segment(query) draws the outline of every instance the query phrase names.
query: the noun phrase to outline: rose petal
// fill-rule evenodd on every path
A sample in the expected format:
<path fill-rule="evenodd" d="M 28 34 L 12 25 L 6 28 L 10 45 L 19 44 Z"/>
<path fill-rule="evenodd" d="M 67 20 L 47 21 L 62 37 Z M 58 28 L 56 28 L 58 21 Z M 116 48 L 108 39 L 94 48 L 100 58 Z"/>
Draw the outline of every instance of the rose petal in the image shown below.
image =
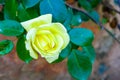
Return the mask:
<path fill-rule="evenodd" d="M 51 23 L 52 19 L 52 15 L 50 14 L 45 14 L 47 15 L 43 15 L 39 17 L 33 19 L 23 22 L 21 22 L 22 26 L 28 31 L 32 28 L 39 27 L 41 25 Z"/>
<path fill-rule="evenodd" d="M 59 55 L 60 54 L 55 54 L 52 56 L 48 56 L 44 58 L 49 62 L 47 63 L 51 63 L 57 59 L 58 59 Z M 58 53 L 60 53 L 59 51 Z"/>
<path fill-rule="evenodd" d="M 32 44 L 34 48 L 37 52 L 40 52 L 45 51 L 44 47 L 43 46 L 47 44 L 45 43 L 48 43 L 52 45 L 55 45 L 55 38 L 51 33 L 50 31 L 44 30 L 40 30 L 38 31 L 37 31 L 36 35 L 33 41 L 32 40 Z M 49 34 L 51 36 L 52 40 L 50 40 L 49 36 L 48 38 Z"/>
<path fill-rule="evenodd" d="M 62 49 L 64 49 L 68 44 L 70 40 L 69 36 L 65 27 L 60 23 L 48 23 L 50 24 L 46 24 L 38 27 L 38 31 L 39 29 L 51 31 L 53 35 L 54 34 L 58 34 L 61 35 L 64 40 L 64 45 L 63 43 Z"/>
<path fill-rule="evenodd" d="M 29 41 L 24 42 L 26 43 L 26 49 L 29 50 L 30 56 L 35 59 L 38 59 L 38 54 L 34 51 L 30 42 L 31 41 Z"/>
<path fill-rule="evenodd" d="M 48 50 L 48 52 L 54 54 L 55 53 L 59 53 L 57 52 L 62 50 L 62 45 L 63 47 L 64 42 L 63 38 L 59 35 L 55 34 L 57 35 L 55 35 L 56 41 L 55 47 L 50 50 Z"/>
<path fill-rule="evenodd" d="M 34 29 L 32 29 L 27 33 L 26 38 L 26 43 L 25 41 L 26 45 L 26 49 L 29 50 L 30 54 L 31 57 L 35 59 L 38 59 L 38 55 L 34 49 L 32 45 L 32 42 L 34 39 L 36 31 L 36 29 L 32 28 Z"/>
<path fill-rule="evenodd" d="M 61 51 L 61 48 L 63 44 L 64 43 L 62 38 L 60 37 L 62 36 L 56 35 L 56 39 L 58 40 L 56 40 L 58 44 L 57 43 L 56 48 L 54 48 L 48 51 L 47 53 L 43 51 L 40 52 L 41 56 L 45 58 L 49 63 L 51 63 L 57 59 L 58 59 L 59 55 Z"/>

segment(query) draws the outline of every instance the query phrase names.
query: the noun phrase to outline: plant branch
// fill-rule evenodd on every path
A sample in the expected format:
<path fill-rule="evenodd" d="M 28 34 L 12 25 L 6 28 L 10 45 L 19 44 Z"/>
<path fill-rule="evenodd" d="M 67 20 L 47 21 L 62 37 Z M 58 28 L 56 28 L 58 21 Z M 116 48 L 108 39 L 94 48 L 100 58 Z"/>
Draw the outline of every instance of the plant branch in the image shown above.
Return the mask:
<path fill-rule="evenodd" d="M 96 21 L 94 18 L 89 15 L 86 11 L 79 8 L 73 6 L 67 3 L 64 3 L 69 7 L 82 13 L 86 15 L 94 22 L 98 25 L 103 29 L 110 35 L 120 44 L 120 42 L 115 36 L 113 33 L 103 26 L 103 24 L 101 24 L 101 22 Z"/>
<path fill-rule="evenodd" d="M 117 10 L 110 6 L 110 4 L 106 4 L 103 2 L 102 1 L 103 6 L 104 6 L 117 13 L 120 14 L 120 11 Z"/>

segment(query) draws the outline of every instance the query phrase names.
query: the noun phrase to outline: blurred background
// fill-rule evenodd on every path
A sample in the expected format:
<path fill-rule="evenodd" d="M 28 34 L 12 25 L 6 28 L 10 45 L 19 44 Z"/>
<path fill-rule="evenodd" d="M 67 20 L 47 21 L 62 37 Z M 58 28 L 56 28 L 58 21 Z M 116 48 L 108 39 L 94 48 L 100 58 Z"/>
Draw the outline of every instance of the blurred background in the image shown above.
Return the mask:
<path fill-rule="evenodd" d="M 14 49 L 11 53 L 4 56 L 0 56 L 0 80 L 73 80 L 69 74 L 67 70 L 67 66 L 66 65 L 67 59 L 57 64 L 48 64 L 45 60 L 40 57 L 39 60 L 35 60 L 27 64 L 23 62 L 17 57 L 16 52 L 15 46 Z M 90 20 L 86 22 L 85 22 L 80 25 L 80 27 L 84 27 L 89 29 L 93 31 L 95 35 L 95 38 L 93 42 L 94 47 L 96 51 L 96 60 L 93 66 L 93 70 L 91 75 L 89 78 L 89 80 L 120 80 L 120 44 L 113 39 L 110 35 L 103 30 L 100 30 L 96 24 Z M 120 41 L 120 13 L 117 13 L 110 9 L 108 8 L 110 7 L 120 11 L 120 7 L 116 5 L 113 1 L 114 0 L 104 0 L 105 5 L 104 3 L 99 4 L 97 8 L 96 9 L 100 15 L 101 19 L 102 18 L 108 19 L 107 20 L 104 25 L 107 29 L 109 29 Z M 0 34 L 0 40 L 7 39 L 13 40 L 15 45 L 17 41 L 17 38 L 11 37 L 7 37 Z M 71 4 L 75 3 L 75 0 L 67 0 L 68 3 Z M 109 4 L 109 7 L 106 7 L 106 4 Z M 2 6 L 0 6 L 0 11 L 2 10 Z"/>

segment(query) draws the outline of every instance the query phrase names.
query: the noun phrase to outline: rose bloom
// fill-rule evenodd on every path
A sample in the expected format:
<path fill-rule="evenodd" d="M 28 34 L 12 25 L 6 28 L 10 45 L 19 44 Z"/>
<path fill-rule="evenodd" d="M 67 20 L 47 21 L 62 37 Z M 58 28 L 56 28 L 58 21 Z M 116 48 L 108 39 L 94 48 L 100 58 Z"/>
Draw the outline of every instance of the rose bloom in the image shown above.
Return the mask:
<path fill-rule="evenodd" d="M 47 14 L 24 22 L 21 22 L 22 26 L 24 27 L 27 32 L 25 44 L 26 44 L 26 49 L 29 50 L 30 54 L 31 57 L 35 59 L 38 59 L 38 53 L 43 57 L 50 63 L 56 60 L 57 59 L 58 59 L 60 53 L 68 44 L 70 40 L 69 36 L 65 27 L 60 23 L 52 23 L 52 16 L 51 14 Z"/>

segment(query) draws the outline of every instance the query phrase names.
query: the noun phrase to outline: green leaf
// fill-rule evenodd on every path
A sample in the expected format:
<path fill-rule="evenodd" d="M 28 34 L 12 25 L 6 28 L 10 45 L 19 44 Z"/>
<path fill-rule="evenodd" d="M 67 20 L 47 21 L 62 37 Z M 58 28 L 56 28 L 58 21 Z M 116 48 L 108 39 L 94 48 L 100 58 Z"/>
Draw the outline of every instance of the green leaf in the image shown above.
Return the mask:
<path fill-rule="evenodd" d="M 82 21 L 88 21 L 89 19 L 90 18 L 86 15 L 80 12 L 76 13 L 81 16 Z"/>
<path fill-rule="evenodd" d="M 25 43 L 25 39 L 26 41 L 25 36 L 22 36 L 22 37 L 18 39 L 17 46 L 16 45 L 17 53 L 17 54 L 19 58 L 27 63 L 29 63 L 32 59 L 33 58 L 29 55 L 29 51 L 27 49 L 26 51 Z"/>
<path fill-rule="evenodd" d="M 20 23 L 16 21 L 12 20 L 3 20 L 5 21 L 0 21 L 0 34 L 2 34 L 6 36 L 17 36 L 21 35 L 24 31 L 24 30 Z"/>
<path fill-rule="evenodd" d="M 0 21 L 3 20 L 4 20 L 4 15 L 1 11 L 0 13 Z"/>
<path fill-rule="evenodd" d="M 18 8 L 18 12 L 17 16 L 20 21 L 25 21 L 31 19 L 30 16 L 26 10 L 23 6 L 22 4 L 19 4 Z"/>
<path fill-rule="evenodd" d="M 30 8 L 34 6 L 42 0 L 22 0 L 23 4 L 25 7 L 26 8 Z"/>
<path fill-rule="evenodd" d="M 82 22 L 81 17 L 79 14 L 75 14 L 75 16 L 74 14 L 71 21 L 71 25 L 74 26 L 79 26 L 81 22 Z"/>
<path fill-rule="evenodd" d="M 39 5 L 37 5 L 31 8 L 28 8 L 27 11 L 29 14 L 31 19 L 38 17 L 40 15 L 39 12 Z"/>
<path fill-rule="evenodd" d="M 94 11 L 91 11 L 90 14 L 92 18 L 94 18 L 98 23 L 100 21 L 100 17 L 98 13 L 98 11 L 97 13 L 94 9 Z"/>
<path fill-rule="evenodd" d="M 21 4 L 19 4 L 18 8 L 18 12 L 17 16 L 19 20 L 20 22 L 21 20 L 21 22 L 29 20 L 39 16 L 39 11 L 37 10 L 39 10 L 37 6 L 32 7 L 32 8 L 25 9 L 23 5 Z"/>
<path fill-rule="evenodd" d="M 90 59 L 92 64 L 94 63 L 96 56 L 96 54 L 93 46 L 92 45 L 88 45 L 88 46 L 83 47 L 83 49 L 87 55 L 88 55 Z"/>
<path fill-rule="evenodd" d="M 4 0 L 0 0 L 0 4 L 4 4 L 6 2 Z"/>
<path fill-rule="evenodd" d="M 83 53 L 78 50 L 73 49 L 70 56 L 69 55 L 67 64 L 68 70 L 72 77 L 76 79 L 74 80 L 88 80 L 89 75 L 90 76 L 92 69 L 92 64 L 88 56 L 87 56 Z"/>
<path fill-rule="evenodd" d="M 105 24 L 109 21 L 108 20 L 107 18 L 102 18 L 101 22 L 103 23 L 101 24 Z"/>
<path fill-rule="evenodd" d="M 94 10 L 91 10 L 89 13 L 90 16 L 93 17 L 98 23 L 100 21 L 100 17 L 98 12 Z M 80 16 L 83 22 L 84 21 L 88 21 L 89 19 L 90 18 L 86 15 L 80 12 L 75 13 L 78 15 L 80 15 Z"/>
<path fill-rule="evenodd" d="M 65 4 L 63 0 L 42 0 L 40 3 L 40 13 L 43 14 L 52 14 L 53 15 L 53 19 L 54 21 L 63 22 L 66 20 L 67 16 L 67 10 Z"/>
<path fill-rule="evenodd" d="M 72 47 L 70 43 L 65 49 L 63 49 L 59 56 L 59 58 L 52 63 L 57 63 L 63 61 L 67 56 L 68 58 L 68 54 L 69 55 L 71 51 L 71 47 Z"/>
<path fill-rule="evenodd" d="M 89 1 L 93 8 L 97 6 L 102 0 L 89 0 Z"/>
<path fill-rule="evenodd" d="M 92 7 L 90 3 L 86 0 L 78 0 L 78 2 L 82 7 L 88 11 L 91 11 L 92 9 Z"/>
<path fill-rule="evenodd" d="M 120 7 L 120 0 L 114 0 L 114 2 L 116 5 Z"/>
<path fill-rule="evenodd" d="M 16 17 L 16 13 L 18 4 L 16 0 L 5 0 L 4 14 L 4 18 L 7 19 L 14 19 L 15 21 Z"/>
<path fill-rule="evenodd" d="M 0 55 L 5 55 L 11 52 L 14 46 L 13 42 L 9 40 L 4 40 L 0 41 Z"/>
<path fill-rule="evenodd" d="M 89 30 L 85 28 L 76 28 L 72 29 L 69 33 L 71 42 L 79 46 L 86 46 L 91 44 L 93 40 L 94 36 L 92 32 L 92 31 Z"/>
<path fill-rule="evenodd" d="M 68 14 L 66 19 L 64 23 L 63 24 L 67 30 L 67 31 L 71 30 L 71 25 L 70 25 L 73 14 L 73 12 L 71 8 L 68 8 Z"/>

